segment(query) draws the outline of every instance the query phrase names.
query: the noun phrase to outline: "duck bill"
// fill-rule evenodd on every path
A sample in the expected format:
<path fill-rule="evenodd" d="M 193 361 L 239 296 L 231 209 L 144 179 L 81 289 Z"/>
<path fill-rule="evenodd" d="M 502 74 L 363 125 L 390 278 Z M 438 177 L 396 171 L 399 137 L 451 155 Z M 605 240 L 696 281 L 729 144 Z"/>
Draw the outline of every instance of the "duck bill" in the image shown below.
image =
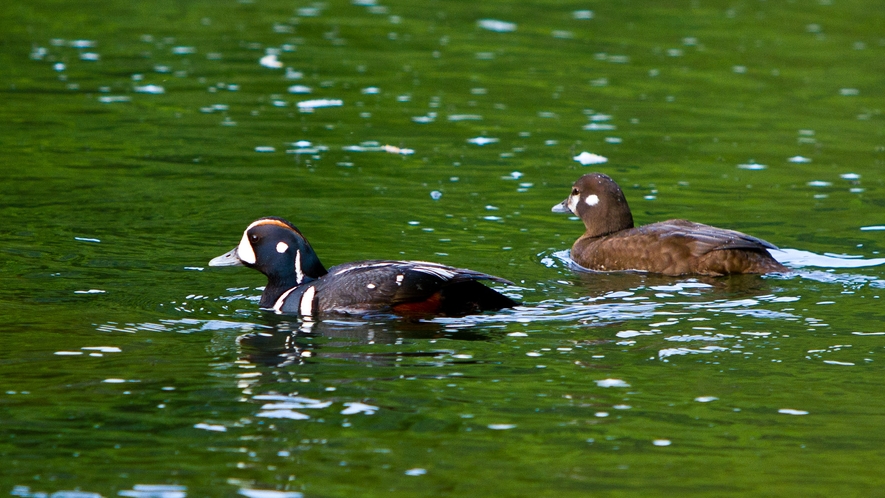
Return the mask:
<path fill-rule="evenodd" d="M 236 247 L 232 249 L 232 250 L 209 261 L 208 265 L 221 267 L 222 266 L 244 266 L 244 263 L 240 259 L 237 254 L 238 248 Z"/>
<path fill-rule="evenodd" d="M 568 200 L 570 199 L 566 199 L 560 203 L 553 206 L 551 211 L 557 213 L 572 213 L 572 212 L 568 205 Z"/>

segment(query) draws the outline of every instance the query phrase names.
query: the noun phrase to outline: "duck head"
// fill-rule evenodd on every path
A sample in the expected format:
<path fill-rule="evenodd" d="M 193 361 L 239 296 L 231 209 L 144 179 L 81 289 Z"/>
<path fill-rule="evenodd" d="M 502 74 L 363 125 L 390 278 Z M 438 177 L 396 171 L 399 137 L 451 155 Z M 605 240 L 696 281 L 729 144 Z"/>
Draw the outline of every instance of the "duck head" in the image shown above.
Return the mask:
<path fill-rule="evenodd" d="M 607 175 L 600 173 L 590 173 L 584 175 L 573 184 L 571 194 L 562 202 L 553 206 L 552 211 L 560 213 L 572 213 L 581 218 L 587 230 L 587 235 L 595 237 L 634 227 L 631 211 L 625 197 L 619 186 Z"/>
<path fill-rule="evenodd" d="M 284 219 L 275 217 L 266 217 L 255 221 L 246 228 L 238 246 L 226 253 L 211 260 L 208 266 L 244 266 L 255 269 L 267 276 L 268 282 L 259 306 L 270 307 L 282 293 L 291 288 L 322 277 L 327 271 L 308 242 L 296 227 Z"/>

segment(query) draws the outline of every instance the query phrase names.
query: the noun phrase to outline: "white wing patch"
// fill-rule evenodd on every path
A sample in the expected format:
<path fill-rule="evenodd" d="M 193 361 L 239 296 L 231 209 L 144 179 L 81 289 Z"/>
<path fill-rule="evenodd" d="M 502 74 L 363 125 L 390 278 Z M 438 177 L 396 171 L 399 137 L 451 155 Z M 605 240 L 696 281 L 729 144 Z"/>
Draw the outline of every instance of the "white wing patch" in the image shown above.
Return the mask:
<path fill-rule="evenodd" d="M 244 233 L 239 245 L 237 249 L 237 255 L 239 259 L 249 264 L 255 264 L 257 259 L 254 251 L 248 238 L 248 228 Z"/>
<path fill-rule="evenodd" d="M 585 198 L 585 203 L 590 206 L 594 206 L 598 204 L 599 202 L 599 198 L 597 195 L 593 194 Z"/>
<path fill-rule="evenodd" d="M 348 268 L 345 268 L 334 273 L 335 277 L 355 270 L 370 268 L 380 268 L 384 267 L 395 266 L 397 263 L 387 262 L 383 262 L 381 263 L 373 263 L 353 266 Z"/>
<path fill-rule="evenodd" d="M 315 294 L 316 290 L 314 286 L 310 286 L 304 293 L 301 298 L 299 309 L 300 314 L 304 316 L 312 316 L 313 306 L 313 301 Z"/>
<path fill-rule="evenodd" d="M 456 272 L 453 271 L 445 267 L 436 265 L 432 266 L 426 266 L 422 264 L 412 267 L 411 270 L 420 272 L 431 275 L 436 276 L 444 280 L 450 280 L 456 276 Z"/>
<path fill-rule="evenodd" d="M 444 280 L 450 280 L 456 276 L 457 272 L 447 266 L 431 262 L 419 261 L 393 261 L 389 262 L 371 263 L 353 266 L 336 271 L 334 275 L 339 276 L 352 271 L 375 268 L 395 267 L 406 266 L 408 270 L 416 271 L 435 276 Z M 404 278 L 404 274 L 398 274 L 396 278 L 397 285 L 401 285 Z"/>

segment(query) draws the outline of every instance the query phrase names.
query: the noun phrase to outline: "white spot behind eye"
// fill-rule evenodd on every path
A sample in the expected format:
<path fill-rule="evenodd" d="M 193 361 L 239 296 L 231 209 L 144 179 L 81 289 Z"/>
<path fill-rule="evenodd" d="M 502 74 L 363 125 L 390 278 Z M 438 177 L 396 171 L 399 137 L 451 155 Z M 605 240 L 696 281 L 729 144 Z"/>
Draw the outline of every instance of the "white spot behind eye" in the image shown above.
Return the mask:
<path fill-rule="evenodd" d="M 284 253 L 287 251 L 289 246 L 284 242 L 280 241 L 276 246 L 276 249 L 278 253 Z"/>
<path fill-rule="evenodd" d="M 396 276 L 396 284 L 399 286 L 401 286 L 404 276 L 403 274 L 400 274 Z"/>
<path fill-rule="evenodd" d="M 372 283 L 367 284 L 367 286 L 368 289 L 372 289 L 376 288 L 376 285 Z"/>
<path fill-rule="evenodd" d="M 248 238 L 248 230 L 244 233 L 237 250 L 237 255 L 239 259 L 246 263 L 251 264 L 256 264 L 256 256 L 254 251 Z"/>
<path fill-rule="evenodd" d="M 599 198 L 597 195 L 593 194 L 585 198 L 585 203 L 590 206 L 594 206 L 598 204 L 599 202 Z"/>

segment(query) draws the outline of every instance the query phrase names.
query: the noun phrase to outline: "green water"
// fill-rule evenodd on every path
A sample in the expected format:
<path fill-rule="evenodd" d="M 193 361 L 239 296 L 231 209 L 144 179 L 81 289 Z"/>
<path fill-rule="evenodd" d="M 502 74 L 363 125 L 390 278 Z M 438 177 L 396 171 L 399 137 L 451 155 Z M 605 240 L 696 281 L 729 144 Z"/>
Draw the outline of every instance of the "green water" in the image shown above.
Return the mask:
<path fill-rule="evenodd" d="M 9 2 L 0 6 L 0 452 L 0 495 L 73 497 L 294 496 L 874 496 L 885 486 L 883 271 L 885 127 L 882 113 L 885 10 L 880 3 L 843 0 L 638 2 L 303 2 L 226 0 L 177 2 Z M 367 258 L 422 259 L 489 272 L 517 282 L 505 291 L 525 302 L 515 311 L 421 323 L 351 319 L 305 324 L 256 310 L 263 276 L 245 269 L 207 268 L 207 261 L 234 246 L 251 220 L 268 214 L 287 217 L 305 233 L 327 266 Z M 679 217 L 745 231 L 789 250 L 778 255 L 797 270 L 788 276 L 700 279 L 575 272 L 563 253 L 582 232 L 580 222 L 550 212 L 581 173 L 604 170 L 623 186 L 639 224 Z M 606 164 L 583 166 L 571 158 L 585 151 L 609 158 Z M 297 103 L 315 99 L 341 100 L 341 105 L 300 111 Z"/>

